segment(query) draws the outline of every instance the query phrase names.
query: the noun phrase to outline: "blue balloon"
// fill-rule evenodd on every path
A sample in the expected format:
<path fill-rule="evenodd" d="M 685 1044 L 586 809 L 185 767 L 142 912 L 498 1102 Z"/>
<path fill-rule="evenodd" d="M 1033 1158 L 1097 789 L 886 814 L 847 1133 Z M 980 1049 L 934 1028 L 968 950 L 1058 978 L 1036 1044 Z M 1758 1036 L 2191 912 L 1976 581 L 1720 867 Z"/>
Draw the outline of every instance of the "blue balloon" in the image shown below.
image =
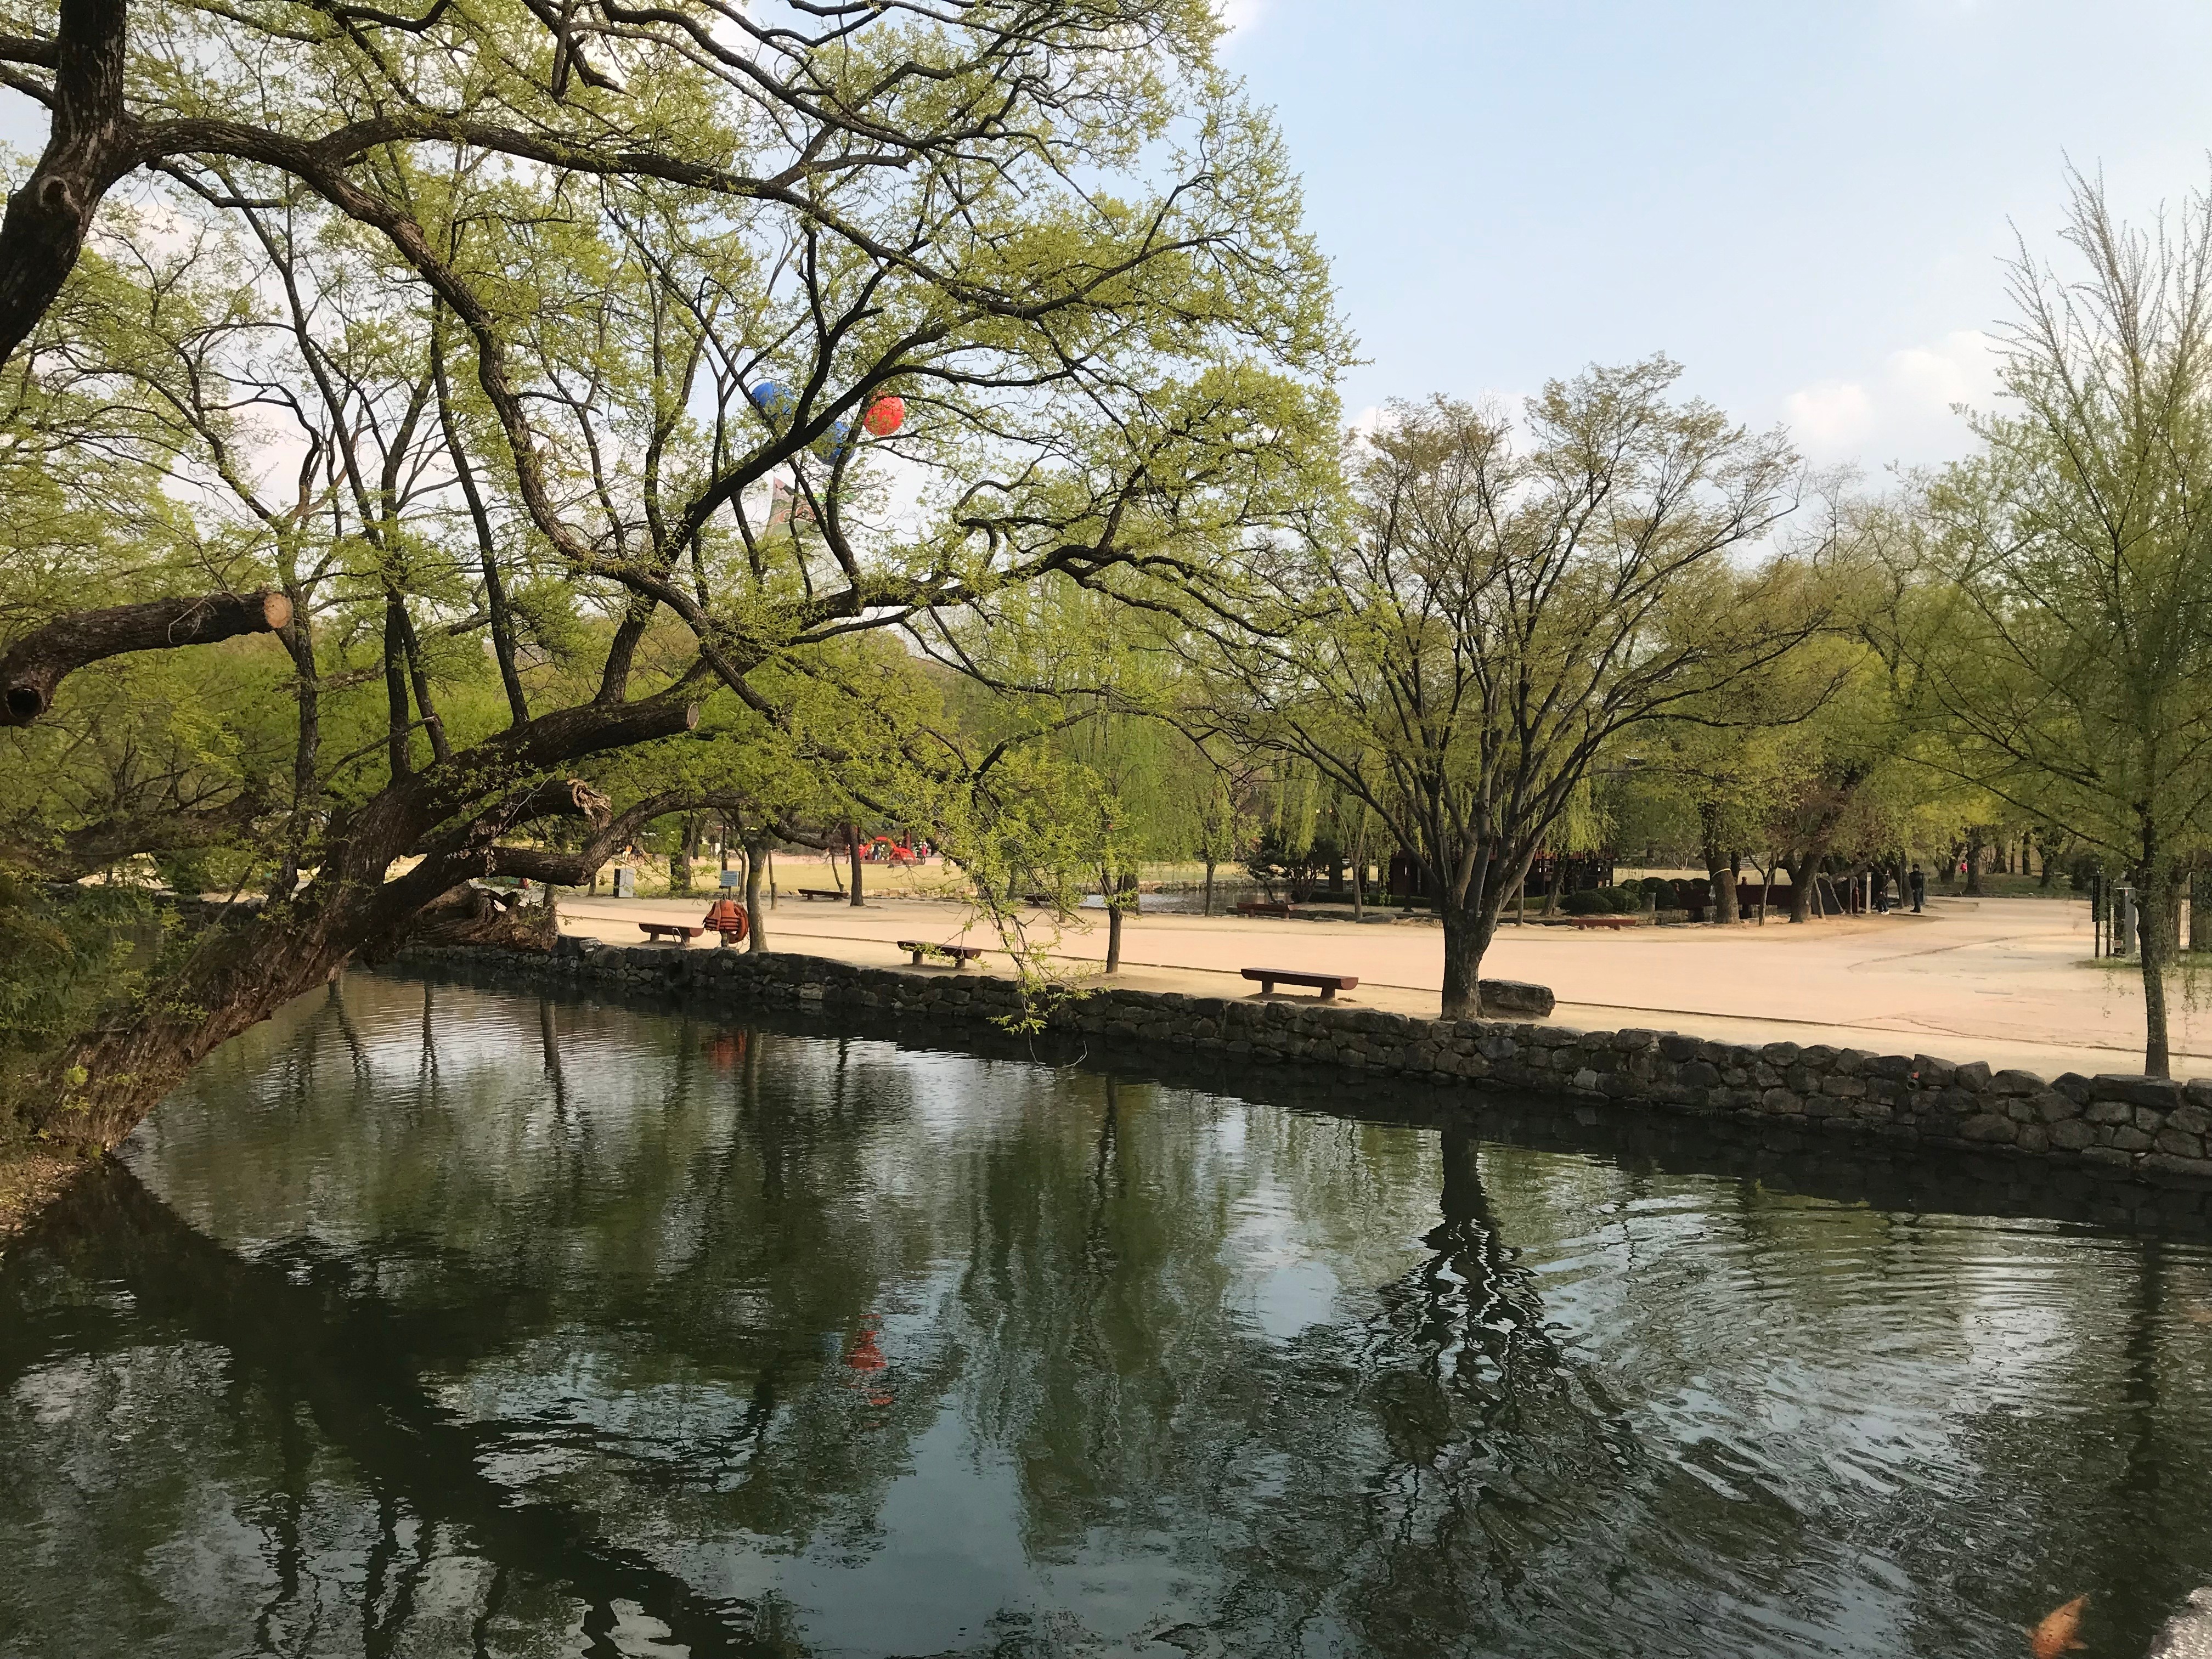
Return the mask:
<path fill-rule="evenodd" d="M 852 430 L 850 421 L 838 420 L 814 445 L 815 453 L 823 459 L 834 464 L 847 450 Z"/>
<path fill-rule="evenodd" d="M 796 399 L 790 388 L 769 380 L 757 384 L 750 389 L 749 396 L 757 407 L 773 419 L 780 420 L 788 416 L 795 406 Z"/>

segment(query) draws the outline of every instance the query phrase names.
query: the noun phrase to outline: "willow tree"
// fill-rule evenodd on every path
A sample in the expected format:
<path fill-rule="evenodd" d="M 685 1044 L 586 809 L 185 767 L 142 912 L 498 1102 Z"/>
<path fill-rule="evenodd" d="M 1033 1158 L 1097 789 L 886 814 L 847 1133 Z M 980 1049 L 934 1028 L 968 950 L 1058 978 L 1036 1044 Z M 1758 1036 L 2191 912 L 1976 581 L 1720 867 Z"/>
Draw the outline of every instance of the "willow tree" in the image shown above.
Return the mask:
<path fill-rule="evenodd" d="M 1814 619 L 1767 598 L 1796 584 L 1794 568 L 1779 562 L 1747 586 L 1730 571 L 1730 556 L 1764 538 L 1788 508 L 1795 460 L 1779 434 L 1752 434 L 1705 404 L 1669 400 L 1676 366 L 1658 358 L 1552 383 L 1526 406 L 1522 443 L 1507 417 L 1455 402 L 1394 405 L 1390 421 L 1349 446 L 1350 500 L 1340 519 L 1309 523 L 1285 583 L 1292 611 L 1279 639 L 1224 642 L 1218 720 L 1243 742 L 1296 757 L 1370 811 L 1437 895 L 1443 931 L 1443 1011 L 1448 1018 L 1477 1014 L 1480 969 L 1502 911 L 1600 762 L 1646 722 L 1688 711 L 1728 678 L 1771 662 L 1807 636 Z"/>
<path fill-rule="evenodd" d="M 855 635 L 976 612 L 1046 575 L 1112 589 L 1123 603 L 1234 610 L 1245 573 L 1176 551 L 1191 532 L 1233 530 L 1285 483 L 1285 423 L 1328 418 L 1328 374 L 1343 354 L 1323 265 L 1299 228 L 1297 194 L 1273 131 L 1216 73 L 1212 15 L 1199 0 L 870 0 L 760 18 L 744 7 L 439 2 L 417 15 L 326 3 L 252 8 L 70 0 L 0 20 L 0 77 L 51 111 L 53 132 L 0 224 L 0 343 L 15 387 L 82 386 L 90 421 L 177 505 L 173 559 L 29 537 L 9 569 L 0 687 L 20 746 L 133 653 L 260 651 L 285 702 L 286 755 L 240 757 L 221 807 L 246 822 L 228 838 L 271 902 L 256 921 L 201 939 L 173 977 L 55 1059 L 32 1125 L 47 1136 L 111 1145 L 198 1055 L 380 941 L 471 875 L 577 881 L 645 821 L 702 805 L 744 814 L 683 767 L 606 769 L 608 755 L 733 729 L 725 702 L 829 774 L 851 757 L 809 732 L 804 690 L 848 682 L 838 649 Z M 120 284 L 111 305 L 140 352 L 73 325 L 91 283 Z M 107 201 L 127 180 L 153 233 Z M 137 850 L 123 834 L 98 842 L 108 862 Z"/>
<path fill-rule="evenodd" d="M 2172 962 L 2178 860 L 2203 844 L 2212 799 L 2212 193 L 2196 196 L 2176 223 L 2149 235 L 2117 222 L 2099 185 L 2075 176 L 2063 240 L 2078 267 L 2063 276 L 2021 250 L 2010 274 L 2017 318 L 1999 337 L 2001 411 L 1977 421 L 1983 452 L 1937 479 L 1928 502 L 1948 558 L 1952 599 L 1922 642 L 1960 775 L 2038 822 L 2057 825 L 2134 873 L 2140 899 L 2146 1072 L 2165 1077 L 2171 1065 L 2165 972 Z"/>

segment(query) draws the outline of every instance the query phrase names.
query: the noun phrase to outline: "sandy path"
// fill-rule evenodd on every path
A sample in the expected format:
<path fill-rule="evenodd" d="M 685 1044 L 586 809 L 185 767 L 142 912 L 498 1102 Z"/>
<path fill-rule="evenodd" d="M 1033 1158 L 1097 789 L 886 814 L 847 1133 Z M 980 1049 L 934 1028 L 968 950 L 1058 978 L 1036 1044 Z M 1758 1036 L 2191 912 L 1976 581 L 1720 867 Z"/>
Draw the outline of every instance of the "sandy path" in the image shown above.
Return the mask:
<path fill-rule="evenodd" d="M 1737 1040 L 1818 1042 L 1888 1051 L 1919 1051 L 2056 1073 L 2137 1070 L 2141 1066 L 2142 988 L 2130 971 L 2085 966 L 2091 944 L 2087 905 L 2066 900 L 1936 900 L 1927 915 L 1721 929 L 1684 927 L 1613 933 L 1505 927 L 1485 963 L 1486 975 L 1547 983 L 1560 999 L 1558 1023 L 1585 1027 L 1641 1024 Z M 1442 934 L 1431 921 L 1352 922 L 1170 915 L 1131 917 L 1126 929 L 1122 982 L 1137 988 L 1244 995 L 1251 988 L 1237 974 L 1245 966 L 1303 967 L 1358 975 L 1361 1005 L 1433 1014 L 1441 979 Z M 997 954 L 1000 941 L 954 902 L 886 896 L 862 907 L 786 897 L 771 913 L 771 939 L 780 948 L 884 966 L 906 963 L 891 942 L 908 937 L 978 944 Z M 706 902 L 574 897 L 562 902 L 563 929 L 630 944 L 641 919 L 696 920 Z M 1048 923 L 1032 936 L 1073 966 L 1103 959 L 1103 919 L 1091 912 L 1054 939 Z M 2212 1071 L 2212 1012 L 2177 1008 L 2177 1072 Z"/>

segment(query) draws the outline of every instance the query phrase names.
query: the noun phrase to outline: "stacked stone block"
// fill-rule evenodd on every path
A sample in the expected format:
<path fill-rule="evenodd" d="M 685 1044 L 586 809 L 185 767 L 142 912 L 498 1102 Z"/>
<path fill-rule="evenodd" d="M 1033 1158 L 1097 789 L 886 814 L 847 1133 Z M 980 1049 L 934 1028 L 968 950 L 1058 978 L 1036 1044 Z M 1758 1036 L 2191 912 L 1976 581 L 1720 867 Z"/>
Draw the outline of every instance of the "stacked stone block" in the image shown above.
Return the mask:
<path fill-rule="evenodd" d="M 2177 1082 L 2138 1076 L 2068 1074 L 2049 1081 L 2027 1072 L 1820 1045 L 1729 1043 L 1646 1029 L 1589 1032 L 1534 1022 L 1439 1020 L 1299 999 L 1222 998 L 1108 988 L 1058 1004 L 1053 1025 L 1103 1039 L 1152 1042 L 1262 1063 L 1306 1065 L 1583 1098 L 1723 1119 L 1783 1122 L 1887 1140 L 2002 1152 L 2104 1167 L 2145 1178 L 2212 1180 L 2212 1081 Z M 1019 983 L 981 974 L 866 968 L 800 956 L 654 946 L 619 947 L 567 937 L 551 957 L 472 948 L 419 952 L 415 959 L 477 960 L 586 981 L 707 988 L 769 1006 L 857 1008 L 947 1021 L 1005 1022 L 1024 1007 Z"/>

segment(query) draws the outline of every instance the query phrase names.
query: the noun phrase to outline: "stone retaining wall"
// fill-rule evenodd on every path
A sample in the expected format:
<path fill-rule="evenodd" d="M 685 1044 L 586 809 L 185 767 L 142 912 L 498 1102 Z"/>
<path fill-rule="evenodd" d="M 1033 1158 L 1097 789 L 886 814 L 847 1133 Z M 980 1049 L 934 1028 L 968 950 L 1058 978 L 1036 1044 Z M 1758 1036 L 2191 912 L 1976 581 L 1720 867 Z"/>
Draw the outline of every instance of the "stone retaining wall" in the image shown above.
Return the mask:
<path fill-rule="evenodd" d="M 1604 1100 L 1621 1106 L 1814 1128 L 1891 1141 L 2014 1152 L 2157 1180 L 2211 1181 L 2212 1081 L 2174 1082 L 2137 1076 L 2067 1074 L 2055 1079 L 1972 1063 L 1781 1042 L 1746 1046 L 1644 1029 L 1591 1032 L 1535 1023 L 1439 1020 L 1299 999 L 1258 1000 L 1105 989 L 1066 1002 L 1055 1012 L 1054 1027 L 1102 1038 L 1140 1041 L 1262 1063 L 1327 1066 L 1440 1082 Z M 477 947 L 413 951 L 401 962 L 470 961 L 563 979 L 657 987 L 686 986 L 771 1006 L 865 1009 L 946 1022 L 994 1022 L 1021 1010 L 1019 983 L 978 973 L 867 968 L 799 955 L 653 946 L 618 947 L 565 936 L 555 955 L 534 956 Z"/>

